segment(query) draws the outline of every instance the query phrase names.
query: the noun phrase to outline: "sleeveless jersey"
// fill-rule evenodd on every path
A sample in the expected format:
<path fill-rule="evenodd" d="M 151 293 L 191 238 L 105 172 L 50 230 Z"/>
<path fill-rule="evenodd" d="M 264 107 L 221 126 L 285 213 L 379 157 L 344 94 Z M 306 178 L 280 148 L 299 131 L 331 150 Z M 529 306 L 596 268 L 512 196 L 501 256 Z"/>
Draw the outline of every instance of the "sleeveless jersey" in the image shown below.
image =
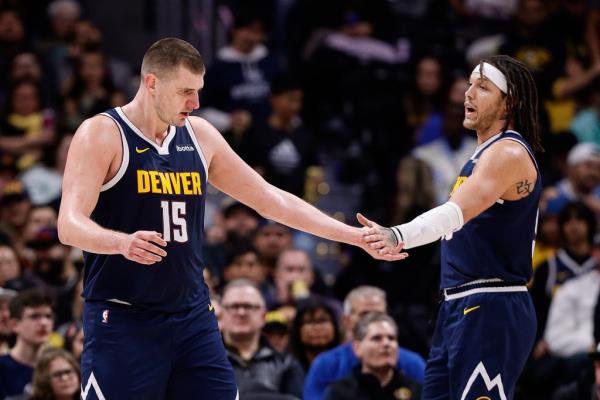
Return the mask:
<path fill-rule="evenodd" d="M 168 243 L 165 249 L 168 255 L 160 261 L 151 265 L 144 265 L 131 261 L 120 255 L 112 255 L 85 253 L 84 284 L 83 296 L 88 300 L 110 300 L 124 302 L 140 307 L 166 312 L 182 311 L 208 301 L 208 291 L 203 278 L 203 258 L 202 249 L 207 167 L 205 158 L 188 121 L 184 127 L 171 126 L 161 146 L 146 138 L 140 130 L 131 123 L 119 107 L 100 114 L 111 118 L 119 128 L 122 140 L 123 156 L 121 165 L 116 175 L 102 186 L 98 201 L 91 218 L 102 227 L 126 233 L 144 230 L 160 232 Z"/>
<path fill-rule="evenodd" d="M 541 190 L 541 176 L 531 148 L 521 135 L 513 131 L 507 131 L 496 135 L 479 145 L 474 154 L 464 166 L 454 186 L 454 191 L 471 175 L 477 162 L 488 147 L 500 140 L 511 140 L 522 144 L 527 150 L 537 170 L 537 179 L 532 192 L 524 198 L 513 201 L 498 200 L 495 204 L 467 223 L 450 237 L 442 239 L 441 288 L 453 287 L 481 279 L 500 279 L 506 282 L 526 284 L 532 276 L 532 253 L 537 226 L 538 206 Z"/>

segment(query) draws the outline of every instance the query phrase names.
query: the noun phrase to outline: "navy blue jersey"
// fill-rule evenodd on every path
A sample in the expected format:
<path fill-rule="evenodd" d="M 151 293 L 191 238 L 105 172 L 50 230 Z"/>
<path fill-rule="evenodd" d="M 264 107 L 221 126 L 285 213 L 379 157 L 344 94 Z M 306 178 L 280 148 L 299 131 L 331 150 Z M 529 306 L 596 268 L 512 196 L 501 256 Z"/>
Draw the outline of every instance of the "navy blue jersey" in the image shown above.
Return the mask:
<path fill-rule="evenodd" d="M 541 190 L 541 178 L 538 170 L 535 186 L 529 195 L 521 199 L 513 201 L 498 200 L 495 204 L 467 223 L 450 237 L 442 239 L 441 288 L 448 288 L 481 279 L 500 279 L 507 282 L 526 284 L 532 276 L 532 254 L 537 222 L 538 206 Z M 527 150 L 537 168 L 531 147 L 517 132 L 508 131 L 496 135 L 481 144 L 463 168 L 454 186 L 454 190 L 468 179 L 481 156 L 490 145 L 501 140 L 511 140 L 521 143 Z"/>
<path fill-rule="evenodd" d="M 83 294 L 87 300 L 117 300 L 141 307 L 168 312 L 181 311 L 208 301 L 208 292 L 203 277 L 203 260 L 202 249 L 207 167 L 205 159 L 188 120 L 184 127 L 170 126 L 168 134 L 161 147 L 145 137 L 127 118 L 119 107 L 101 114 L 114 120 L 121 132 L 123 147 L 123 161 L 115 177 L 102 186 L 97 204 L 91 216 L 93 221 L 106 228 L 127 233 L 143 230 L 158 231 L 168 243 L 165 249 L 168 254 L 160 262 L 150 265 L 144 265 L 128 260 L 121 255 L 112 255 L 85 253 L 84 289 Z"/>

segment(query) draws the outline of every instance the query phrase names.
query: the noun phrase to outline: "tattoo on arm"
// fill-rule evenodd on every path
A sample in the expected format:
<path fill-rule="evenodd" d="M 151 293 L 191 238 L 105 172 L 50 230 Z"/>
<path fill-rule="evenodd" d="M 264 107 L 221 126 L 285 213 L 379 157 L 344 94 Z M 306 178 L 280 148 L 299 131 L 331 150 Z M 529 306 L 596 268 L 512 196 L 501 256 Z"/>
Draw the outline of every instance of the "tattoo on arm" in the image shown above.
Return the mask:
<path fill-rule="evenodd" d="M 517 185 L 517 193 L 520 194 L 526 195 L 531 193 L 533 188 L 533 183 L 528 181 L 529 180 L 523 180 L 525 181 L 518 182 Z"/>

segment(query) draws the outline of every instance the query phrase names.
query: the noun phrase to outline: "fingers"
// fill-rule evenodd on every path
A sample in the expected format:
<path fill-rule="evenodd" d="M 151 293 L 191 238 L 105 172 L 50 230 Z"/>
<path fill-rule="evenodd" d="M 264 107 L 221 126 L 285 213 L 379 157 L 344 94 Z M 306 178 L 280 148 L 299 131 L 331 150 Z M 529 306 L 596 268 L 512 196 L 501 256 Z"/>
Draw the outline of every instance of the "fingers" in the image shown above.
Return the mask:
<path fill-rule="evenodd" d="M 158 246 L 166 246 L 167 242 L 162 238 L 160 233 L 152 231 L 138 231 L 129 236 L 130 243 L 127 246 L 127 251 L 123 254 L 126 258 L 144 265 L 150 265 L 160 261 L 168 254 L 165 250 Z"/>
<path fill-rule="evenodd" d="M 138 233 L 141 238 L 147 241 L 150 241 L 155 243 L 163 247 L 167 245 L 167 242 L 162 238 L 162 234 L 159 233 L 154 231 L 139 231 Z"/>
<path fill-rule="evenodd" d="M 366 227 L 373 227 L 373 222 L 369 220 L 360 213 L 357 213 L 356 216 L 357 219 L 360 224 Z"/>

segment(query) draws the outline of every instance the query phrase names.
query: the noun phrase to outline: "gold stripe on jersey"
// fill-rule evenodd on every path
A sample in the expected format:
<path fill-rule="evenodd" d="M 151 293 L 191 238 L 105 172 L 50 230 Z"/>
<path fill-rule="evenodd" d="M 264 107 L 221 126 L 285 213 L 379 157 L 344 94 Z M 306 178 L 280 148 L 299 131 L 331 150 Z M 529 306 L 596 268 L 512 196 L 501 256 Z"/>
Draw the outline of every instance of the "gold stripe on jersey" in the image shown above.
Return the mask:
<path fill-rule="evenodd" d="M 456 181 L 451 191 L 450 196 L 452 196 L 455 191 L 467 180 L 468 176 L 459 176 Z"/>
<path fill-rule="evenodd" d="M 201 180 L 200 172 L 164 172 L 152 170 L 137 170 L 137 193 L 146 193 L 184 195 L 202 195 Z"/>

